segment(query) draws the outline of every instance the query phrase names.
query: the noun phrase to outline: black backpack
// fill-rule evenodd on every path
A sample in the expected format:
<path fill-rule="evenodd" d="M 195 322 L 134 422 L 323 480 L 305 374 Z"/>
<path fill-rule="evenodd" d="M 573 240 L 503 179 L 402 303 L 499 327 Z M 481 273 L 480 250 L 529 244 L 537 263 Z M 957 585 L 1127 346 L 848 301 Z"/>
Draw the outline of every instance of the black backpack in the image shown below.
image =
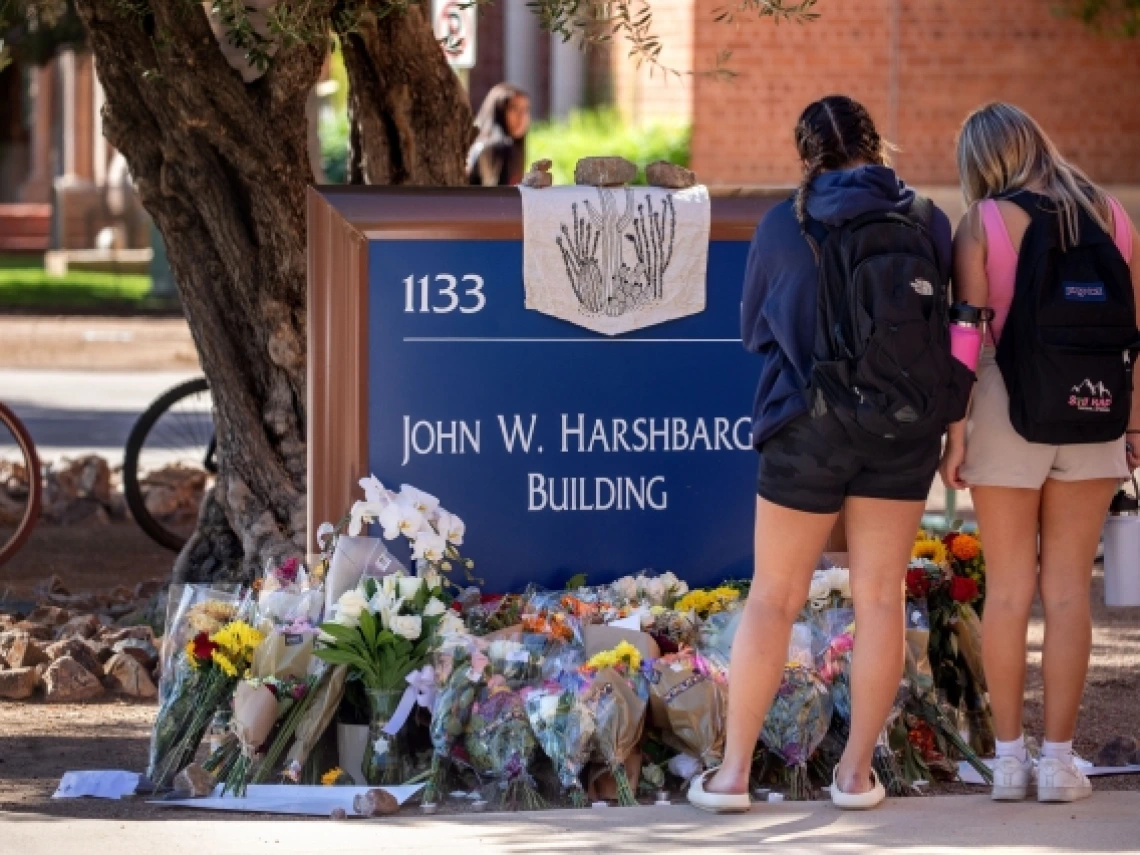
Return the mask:
<path fill-rule="evenodd" d="M 819 261 L 818 310 L 810 390 L 812 413 L 833 412 L 854 442 L 870 439 L 905 441 L 941 436 L 948 424 L 965 416 L 974 374 L 950 355 L 948 271 L 939 257 L 932 235 L 933 203 L 917 196 L 907 214 L 871 211 L 832 229 L 810 220 L 806 233 Z"/>
<path fill-rule="evenodd" d="M 1135 315 L 1135 300 L 1129 267 L 1112 239 L 1082 208 L 1079 212 L 1079 244 L 1061 249 L 1060 220 L 1049 198 L 1025 191 L 1003 197 L 1017 205 L 1032 218 L 1020 246 L 1012 305 L 995 356 L 1009 394 L 1011 424 L 1029 442 L 1059 445 L 1105 442 L 1119 438 L 1126 430 L 1130 414 L 1132 382 L 1132 351 L 1140 342 Z"/>

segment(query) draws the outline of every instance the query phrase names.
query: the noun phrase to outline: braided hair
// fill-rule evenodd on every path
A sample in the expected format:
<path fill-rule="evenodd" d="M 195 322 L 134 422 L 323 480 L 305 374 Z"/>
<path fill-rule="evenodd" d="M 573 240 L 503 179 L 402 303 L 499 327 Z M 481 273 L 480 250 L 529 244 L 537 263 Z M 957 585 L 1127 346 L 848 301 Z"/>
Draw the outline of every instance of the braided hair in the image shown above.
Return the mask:
<path fill-rule="evenodd" d="M 802 113 L 795 129 L 795 140 L 798 153 L 804 164 L 804 174 L 795 196 L 794 211 L 801 228 L 805 225 L 807 200 L 813 182 L 822 172 L 846 168 L 862 163 L 889 165 L 888 145 L 880 136 L 869 113 L 863 105 L 847 96 L 831 95 L 810 104 Z"/>

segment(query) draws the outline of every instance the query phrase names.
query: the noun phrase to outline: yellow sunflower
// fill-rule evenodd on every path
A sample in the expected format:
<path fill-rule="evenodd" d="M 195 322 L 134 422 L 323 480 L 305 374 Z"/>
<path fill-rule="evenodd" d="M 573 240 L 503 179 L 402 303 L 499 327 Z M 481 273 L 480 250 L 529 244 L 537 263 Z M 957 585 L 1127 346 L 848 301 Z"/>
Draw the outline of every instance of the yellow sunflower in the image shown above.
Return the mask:
<path fill-rule="evenodd" d="M 912 549 L 912 558 L 924 560 L 941 565 L 946 563 L 948 556 L 946 548 L 941 541 L 933 538 L 927 538 L 916 541 Z"/>

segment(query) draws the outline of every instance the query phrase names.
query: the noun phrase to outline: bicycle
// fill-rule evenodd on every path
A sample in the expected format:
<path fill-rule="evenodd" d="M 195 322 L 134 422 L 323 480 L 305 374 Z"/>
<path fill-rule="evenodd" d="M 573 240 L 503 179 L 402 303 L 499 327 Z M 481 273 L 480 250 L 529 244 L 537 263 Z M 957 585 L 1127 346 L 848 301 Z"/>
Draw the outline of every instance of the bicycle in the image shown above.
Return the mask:
<path fill-rule="evenodd" d="M 203 377 L 189 380 L 166 391 L 144 411 L 133 426 L 126 445 L 123 468 L 123 490 L 126 503 L 133 518 L 143 531 L 157 543 L 174 551 L 180 551 L 197 525 L 198 507 L 186 507 L 179 503 L 179 486 L 190 480 L 193 493 L 209 489 L 218 470 L 212 402 L 207 380 Z"/>
<path fill-rule="evenodd" d="M 42 501 L 43 485 L 40 462 L 34 443 L 25 426 L 8 407 L 0 402 L 0 565 L 4 564 L 26 543 L 39 517 Z"/>

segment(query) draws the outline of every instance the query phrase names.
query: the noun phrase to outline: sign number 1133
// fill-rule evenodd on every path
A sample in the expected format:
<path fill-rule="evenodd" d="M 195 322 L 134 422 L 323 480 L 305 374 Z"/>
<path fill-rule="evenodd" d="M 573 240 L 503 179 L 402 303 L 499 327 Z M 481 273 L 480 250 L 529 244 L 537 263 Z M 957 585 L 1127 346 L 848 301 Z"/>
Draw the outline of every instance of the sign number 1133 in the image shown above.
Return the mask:
<path fill-rule="evenodd" d="M 409 276 L 404 279 L 405 291 L 405 313 L 449 313 L 457 310 L 465 314 L 477 313 L 485 307 L 486 299 L 483 289 L 484 281 L 480 275 L 468 274 L 459 278 L 449 274 L 437 274 L 432 281 L 425 275 L 416 280 L 414 276 Z M 434 306 L 437 297 L 447 301 Z"/>

